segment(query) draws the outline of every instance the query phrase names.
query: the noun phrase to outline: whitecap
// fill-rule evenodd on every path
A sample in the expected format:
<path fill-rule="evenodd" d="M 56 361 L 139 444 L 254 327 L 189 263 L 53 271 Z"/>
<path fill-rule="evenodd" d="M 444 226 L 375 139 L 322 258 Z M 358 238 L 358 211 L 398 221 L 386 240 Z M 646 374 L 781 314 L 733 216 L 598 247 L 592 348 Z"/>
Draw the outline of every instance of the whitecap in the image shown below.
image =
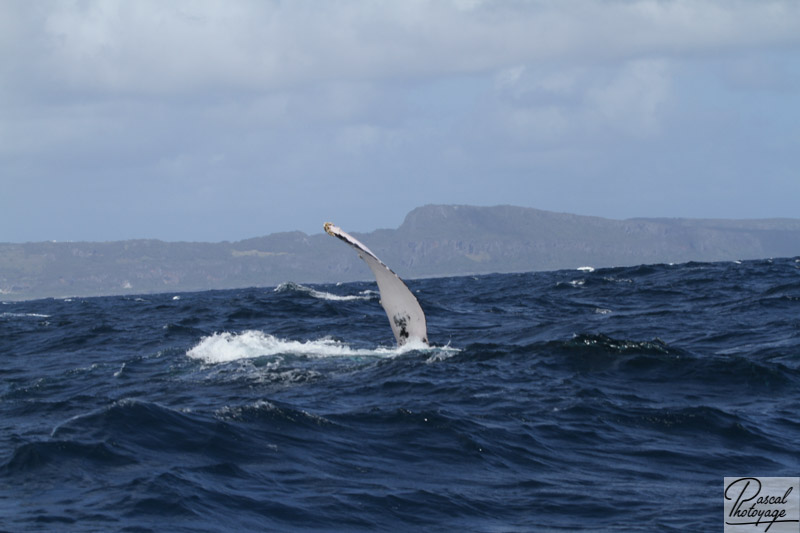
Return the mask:
<path fill-rule="evenodd" d="M 315 298 L 332 301 L 371 300 L 378 294 L 374 291 L 368 290 L 361 291 L 358 295 L 339 295 L 317 290 L 303 285 L 292 282 L 285 282 L 275 288 L 273 292 L 284 292 L 293 291 L 305 294 Z"/>
<path fill-rule="evenodd" d="M 595 270 L 595 268 L 590 266 L 582 266 L 577 268 L 578 271 L 587 272 L 594 272 Z"/>
<path fill-rule="evenodd" d="M 0 314 L 0 318 L 50 318 L 51 315 L 36 313 L 21 313 L 5 312 Z"/>

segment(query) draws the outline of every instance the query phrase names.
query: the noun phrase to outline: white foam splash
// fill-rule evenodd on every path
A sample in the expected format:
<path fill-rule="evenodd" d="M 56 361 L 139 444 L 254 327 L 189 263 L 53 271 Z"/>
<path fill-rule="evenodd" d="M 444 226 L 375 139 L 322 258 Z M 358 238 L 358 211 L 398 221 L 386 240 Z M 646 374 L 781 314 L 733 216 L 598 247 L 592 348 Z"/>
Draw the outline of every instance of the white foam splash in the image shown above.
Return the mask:
<path fill-rule="evenodd" d="M 202 338 L 197 345 L 186 352 L 187 356 L 210 364 L 225 363 L 243 359 L 284 355 L 295 355 L 315 358 L 336 357 L 393 357 L 413 351 L 432 352 L 428 362 L 446 359 L 461 350 L 448 346 L 441 347 L 431 347 L 419 341 L 412 341 L 400 347 L 379 347 L 372 349 L 355 349 L 344 343 L 327 337 L 315 340 L 300 341 L 281 339 L 261 331 L 248 330 L 237 334 L 228 332 L 217 333 Z"/>
<path fill-rule="evenodd" d="M 595 268 L 590 266 L 583 266 L 577 268 L 578 271 L 587 272 L 594 272 L 595 270 Z"/>
<path fill-rule="evenodd" d="M 295 355 L 320 358 L 329 357 L 348 357 L 359 356 L 390 357 L 416 350 L 427 351 L 443 349 L 428 346 L 420 342 L 410 342 L 403 346 L 394 348 L 380 347 L 373 349 L 355 349 L 344 343 L 327 337 L 315 340 L 301 341 L 281 339 L 261 331 L 248 330 L 238 334 L 227 332 L 218 333 L 202 338 L 198 344 L 186 352 L 187 357 L 201 360 L 207 363 L 222 363 L 245 359 L 282 355 Z M 458 349 L 445 348 L 450 351 Z"/>
<path fill-rule="evenodd" d="M 362 291 L 357 295 L 338 295 L 323 291 L 319 291 L 313 288 L 291 282 L 284 282 L 274 289 L 274 292 L 279 292 L 294 291 L 310 295 L 315 298 L 332 301 L 366 300 L 373 299 L 377 293 L 375 291 L 367 290 Z"/>
<path fill-rule="evenodd" d="M 36 313 L 21 313 L 5 312 L 0 314 L 0 318 L 23 318 L 27 317 L 38 318 L 50 318 L 51 315 Z"/>
<path fill-rule="evenodd" d="M 448 344 L 444 346 L 431 349 L 430 347 L 425 347 L 434 352 L 428 358 L 425 363 L 429 364 L 439 362 L 448 359 L 461 351 L 460 349 L 451 347 L 449 341 Z"/>

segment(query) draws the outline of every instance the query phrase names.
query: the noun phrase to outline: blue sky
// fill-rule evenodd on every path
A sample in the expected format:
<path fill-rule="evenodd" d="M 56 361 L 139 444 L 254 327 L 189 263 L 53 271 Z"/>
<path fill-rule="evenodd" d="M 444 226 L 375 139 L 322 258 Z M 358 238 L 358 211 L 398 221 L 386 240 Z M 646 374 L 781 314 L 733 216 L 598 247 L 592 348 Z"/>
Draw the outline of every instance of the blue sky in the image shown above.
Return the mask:
<path fill-rule="evenodd" d="M 567 0 L 562 2 L 453 0 L 225 1 L 5 0 L 0 11 L 0 242 L 145 239 L 208 241 L 235 240 L 293 229 L 318 234 L 327 219 L 352 232 L 399 226 L 408 210 L 429 203 L 488 205 L 508 204 L 613 218 L 650 217 L 757 218 L 800 217 L 800 1 Z"/>

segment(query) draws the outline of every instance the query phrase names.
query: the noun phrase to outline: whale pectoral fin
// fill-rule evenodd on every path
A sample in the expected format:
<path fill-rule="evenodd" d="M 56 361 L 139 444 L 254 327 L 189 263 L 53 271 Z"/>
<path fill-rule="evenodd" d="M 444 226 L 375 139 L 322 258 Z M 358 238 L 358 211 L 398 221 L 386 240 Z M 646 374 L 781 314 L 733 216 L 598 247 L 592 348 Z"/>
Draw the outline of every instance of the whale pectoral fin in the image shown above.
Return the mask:
<path fill-rule="evenodd" d="M 380 302 L 386 313 L 398 345 L 405 345 L 408 341 L 416 339 L 428 345 L 425 315 L 416 298 L 398 276 L 361 242 L 328 221 L 324 226 L 325 231 L 330 235 L 339 238 L 357 251 L 358 255 L 369 267 L 376 279 L 381 297 Z"/>

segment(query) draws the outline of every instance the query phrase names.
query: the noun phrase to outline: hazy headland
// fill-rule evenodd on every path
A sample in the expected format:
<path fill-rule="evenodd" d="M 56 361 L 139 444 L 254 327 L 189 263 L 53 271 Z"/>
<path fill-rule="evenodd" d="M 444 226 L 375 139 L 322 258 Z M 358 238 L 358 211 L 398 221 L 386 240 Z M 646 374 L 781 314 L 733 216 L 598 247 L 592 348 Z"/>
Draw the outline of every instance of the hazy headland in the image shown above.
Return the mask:
<path fill-rule="evenodd" d="M 380 229 L 367 233 L 353 233 L 402 277 L 412 278 L 566 269 L 584 266 L 601 267 L 659 263 L 738 260 L 800 255 L 800 219 L 731 220 L 727 219 L 634 219 L 620 220 L 560 213 L 513 206 L 480 207 L 447 205 L 429 205 L 412 210 L 397 229 Z M 72 242 L 0 243 L 0 300 L 12 301 L 50 297 L 91 296 L 191 291 L 277 285 L 283 282 L 318 283 L 372 279 L 369 270 L 348 247 L 323 233 L 320 219 L 320 233 L 284 232 L 233 242 L 165 242 L 157 240 L 136 240 L 105 242 Z"/>

